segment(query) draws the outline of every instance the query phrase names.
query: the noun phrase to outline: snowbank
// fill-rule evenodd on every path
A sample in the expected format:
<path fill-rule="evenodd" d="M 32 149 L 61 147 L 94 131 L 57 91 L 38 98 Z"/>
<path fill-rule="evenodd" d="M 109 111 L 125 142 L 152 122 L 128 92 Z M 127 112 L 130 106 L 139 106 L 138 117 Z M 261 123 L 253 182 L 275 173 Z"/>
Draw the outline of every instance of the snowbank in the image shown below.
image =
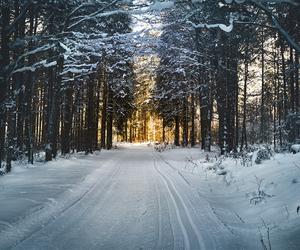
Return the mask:
<path fill-rule="evenodd" d="M 247 247 L 251 246 L 251 241 L 256 242 L 258 246 L 253 245 L 253 247 L 263 247 L 262 244 L 268 245 L 269 240 L 273 249 L 299 249 L 300 243 L 299 232 L 300 234 L 300 214 L 297 213 L 297 208 L 300 204 L 299 194 L 300 186 L 300 154 L 276 154 L 269 159 L 257 164 L 253 161 L 250 165 L 245 165 L 242 159 L 218 157 L 216 152 L 207 153 L 198 149 L 175 149 L 161 153 L 161 157 L 185 179 L 189 183 L 196 189 L 199 194 L 208 200 L 212 209 L 217 217 L 235 234 L 241 237 L 241 239 L 250 239 L 244 245 Z M 298 150 L 298 146 L 294 148 Z M 268 240 L 268 233 L 270 236 Z"/>
<path fill-rule="evenodd" d="M 300 144 L 295 144 L 291 146 L 291 151 L 295 154 L 299 152 L 300 152 Z"/>

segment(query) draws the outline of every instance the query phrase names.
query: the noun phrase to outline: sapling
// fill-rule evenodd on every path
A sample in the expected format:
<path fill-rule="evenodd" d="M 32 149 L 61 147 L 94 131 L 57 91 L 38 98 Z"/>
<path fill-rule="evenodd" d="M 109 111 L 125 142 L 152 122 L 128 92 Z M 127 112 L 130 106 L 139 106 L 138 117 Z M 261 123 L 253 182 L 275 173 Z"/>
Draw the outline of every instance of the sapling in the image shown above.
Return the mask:
<path fill-rule="evenodd" d="M 187 157 L 187 162 L 192 164 L 193 167 L 192 172 L 193 173 L 195 169 L 196 167 L 197 169 L 198 165 L 196 162 L 194 162 L 192 158 Z"/>
<path fill-rule="evenodd" d="M 251 204 L 255 203 L 253 204 L 255 205 L 264 201 L 265 201 L 265 197 L 272 197 L 272 195 L 270 195 L 264 192 L 261 187 L 264 180 L 263 178 L 258 178 L 255 174 L 256 183 L 257 187 L 257 191 L 254 196 L 250 200 L 250 204 Z"/>
<path fill-rule="evenodd" d="M 262 227 L 259 227 L 260 239 L 260 241 L 262 245 L 264 250 L 270 250 L 272 249 L 270 236 L 270 232 L 277 227 L 275 225 L 271 227 L 265 223 L 265 222 L 261 217 L 262 223 Z M 262 231 L 261 233 L 261 228 L 265 229 L 266 235 L 267 233 L 267 237 L 266 240 L 263 236 Z"/>

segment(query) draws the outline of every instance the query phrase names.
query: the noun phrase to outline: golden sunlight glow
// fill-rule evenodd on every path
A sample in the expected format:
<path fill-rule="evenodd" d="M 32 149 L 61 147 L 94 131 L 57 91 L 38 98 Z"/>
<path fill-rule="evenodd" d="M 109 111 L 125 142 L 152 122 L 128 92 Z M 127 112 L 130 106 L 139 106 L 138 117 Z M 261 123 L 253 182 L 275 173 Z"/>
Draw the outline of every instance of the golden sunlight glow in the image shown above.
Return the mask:
<path fill-rule="evenodd" d="M 139 56 L 135 58 L 135 62 L 134 66 L 136 86 L 135 97 L 135 105 L 136 109 L 132 117 L 129 125 L 131 129 L 131 139 L 133 142 L 152 141 L 162 141 L 162 122 L 160 118 L 151 110 L 151 94 L 153 87 L 155 83 L 155 75 L 154 71 L 159 63 L 159 58 L 155 55 L 151 54 L 149 55 Z"/>

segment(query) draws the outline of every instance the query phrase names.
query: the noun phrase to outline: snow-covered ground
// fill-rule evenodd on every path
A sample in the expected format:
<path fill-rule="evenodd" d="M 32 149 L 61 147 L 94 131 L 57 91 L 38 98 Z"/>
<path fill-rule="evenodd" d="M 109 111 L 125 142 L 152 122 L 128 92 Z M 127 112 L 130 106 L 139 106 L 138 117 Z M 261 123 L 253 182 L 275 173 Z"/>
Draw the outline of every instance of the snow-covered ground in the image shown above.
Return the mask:
<path fill-rule="evenodd" d="M 268 249 L 270 244 L 273 249 L 300 249 L 300 216 L 296 210 L 300 203 L 299 195 L 300 187 L 300 154 L 277 154 L 273 158 L 258 165 L 254 163 L 247 167 L 238 160 L 227 158 L 217 158 L 214 153 L 207 154 L 199 149 L 173 149 L 159 153 L 146 145 L 123 145 L 112 151 L 103 151 L 92 156 L 77 154 L 67 158 L 29 168 L 15 165 L 13 173 L 0 178 L 0 249 L 178 249 L 263 249 L 263 243 Z"/>

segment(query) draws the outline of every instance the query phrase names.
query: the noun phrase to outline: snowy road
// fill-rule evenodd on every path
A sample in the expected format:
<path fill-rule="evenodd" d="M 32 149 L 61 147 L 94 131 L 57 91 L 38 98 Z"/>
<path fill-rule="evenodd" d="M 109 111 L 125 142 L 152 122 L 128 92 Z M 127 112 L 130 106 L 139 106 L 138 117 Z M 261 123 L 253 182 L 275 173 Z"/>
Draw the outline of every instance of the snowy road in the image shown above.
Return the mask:
<path fill-rule="evenodd" d="M 241 244 L 241 240 L 223 223 L 218 218 L 206 199 L 191 185 L 189 181 L 159 154 L 145 146 L 132 146 L 127 148 L 110 152 L 106 159 L 100 156 L 98 161 L 93 161 L 91 169 L 84 179 L 70 189 L 62 190 L 54 195 L 53 201 L 29 214 L 18 222 L 9 224 L 5 230 L 0 231 L 0 249 L 110 249 L 246 249 Z M 44 189 L 45 195 L 52 192 L 49 185 Z M 54 173 L 59 177 L 59 172 Z"/>

